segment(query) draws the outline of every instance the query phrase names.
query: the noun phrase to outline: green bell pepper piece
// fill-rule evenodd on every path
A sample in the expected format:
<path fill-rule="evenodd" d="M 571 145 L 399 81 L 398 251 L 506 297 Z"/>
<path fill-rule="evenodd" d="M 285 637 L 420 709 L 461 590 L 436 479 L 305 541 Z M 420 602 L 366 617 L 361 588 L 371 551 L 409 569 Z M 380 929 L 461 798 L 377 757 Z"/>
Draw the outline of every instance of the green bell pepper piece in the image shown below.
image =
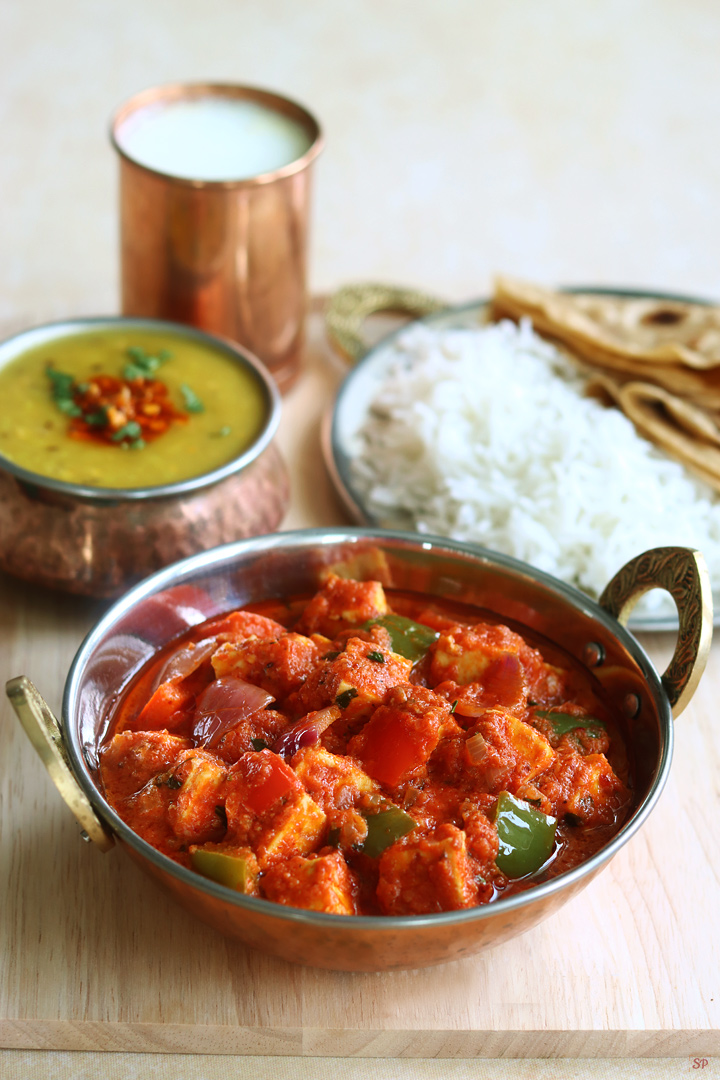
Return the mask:
<path fill-rule="evenodd" d="M 244 857 L 231 855 L 227 853 L 201 849 L 197 849 L 190 854 L 192 868 L 204 876 L 239 892 L 244 893 L 248 892 L 251 882 L 251 876 L 247 861 Z"/>
<path fill-rule="evenodd" d="M 361 849 L 363 853 L 373 858 L 377 858 L 387 848 L 416 827 L 416 823 L 412 817 L 396 806 L 391 806 L 386 809 L 367 817 L 368 832 Z"/>
<path fill-rule="evenodd" d="M 537 871 L 546 861 L 552 852 L 557 824 L 556 818 L 546 815 L 504 791 L 499 795 L 494 812 L 494 820 L 497 828 L 500 845 L 495 865 L 508 877 L 514 879 L 525 877 Z"/>
<path fill-rule="evenodd" d="M 425 625 L 398 614 L 391 613 L 371 620 L 364 624 L 363 629 L 369 629 L 373 626 L 381 626 L 388 630 L 391 640 L 392 648 L 394 652 L 414 662 L 422 658 L 439 636 L 438 632 Z"/>
<path fill-rule="evenodd" d="M 602 721 L 594 717 L 579 717 L 564 713 L 545 710 L 536 710 L 536 715 L 548 720 L 551 724 L 555 735 L 559 737 L 578 728 L 587 729 L 590 735 L 598 736 L 606 730 L 605 725 Z"/>

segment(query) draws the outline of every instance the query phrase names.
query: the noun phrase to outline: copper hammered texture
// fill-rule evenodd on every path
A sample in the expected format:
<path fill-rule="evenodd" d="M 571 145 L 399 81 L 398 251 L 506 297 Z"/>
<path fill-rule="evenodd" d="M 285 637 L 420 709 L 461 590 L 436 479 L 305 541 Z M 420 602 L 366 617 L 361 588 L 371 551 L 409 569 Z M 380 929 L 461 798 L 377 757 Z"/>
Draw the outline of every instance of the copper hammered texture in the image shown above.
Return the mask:
<path fill-rule="evenodd" d="M 195 553 L 231 541 L 274 531 L 280 524 L 289 504 L 289 481 L 285 463 L 273 443 L 252 464 L 216 484 L 182 496 L 105 503 L 84 501 L 23 484 L 10 474 L 0 470 L 0 567 L 13 576 L 76 594 L 113 598 L 152 572 Z"/>

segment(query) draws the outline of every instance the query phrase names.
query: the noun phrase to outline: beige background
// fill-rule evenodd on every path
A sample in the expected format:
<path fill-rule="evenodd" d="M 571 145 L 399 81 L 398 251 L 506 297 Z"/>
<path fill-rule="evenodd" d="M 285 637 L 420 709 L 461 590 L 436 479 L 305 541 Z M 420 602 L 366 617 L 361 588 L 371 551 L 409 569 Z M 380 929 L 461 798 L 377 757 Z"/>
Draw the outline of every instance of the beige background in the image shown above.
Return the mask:
<path fill-rule="evenodd" d="M 328 143 L 316 169 L 311 278 L 314 293 L 327 293 L 347 282 L 373 279 L 418 286 L 456 302 L 485 293 L 496 269 L 551 282 L 639 285 L 720 297 L 720 4 L 697 0 L 336 0 L 0 0 L 0 323 L 7 328 L 50 317 L 117 311 L 116 164 L 106 136 L 110 114 L 127 96 L 148 85 L 171 80 L 214 79 L 260 84 L 295 97 L 318 115 Z M 714 1075 L 718 1059 L 694 1073 L 689 1057 L 639 1063 L 500 1063 L 226 1059 L 4 1051 L 0 1075 L 14 1077 L 155 1076 L 360 1077 L 523 1077 Z M 295 499 L 284 527 L 343 520 L 324 478 L 315 429 L 342 371 L 321 342 L 310 355 L 304 379 L 288 398 L 279 441 L 291 460 Z M 3 635 L 16 634 L 10 677 L 32 657 L 36 639 L 23 635 L 15 617 L 4 618 Z M 51 650 L 57 666 L 45 674 L 59 697 L 64 666 L 80 639 Z M 616 872 L 618 881 L 632 881 L 631 857 Z M 45 802 L 45 778 L 36 773 L 37 797 Z M 677 790 L 688 780 L 680 757 Z M 702 789 L 718 798 L 709 780 Z"/>
<path fill-rule="evenodd" d="M 110 114 L 131 92 L 167 80 L 224 79 L 266 85 L 297 98 L 318 114 L 328 146 L 317 170 L 312 284 L 324 292 L 351 279 L 377 278 L 419 285 L 458 301 L 484 292 L 494 271 L 503 269 L 555 283 L 625 283 L 720 294 L 718 195 L 720 189 L 718 53 L 720 44 L 720 7 L 709 0 L 448 0 L 154 0 L 6 0 L 0 7 L 0 235 L 2 242 L 0 317 L 116 309 L 115 161 L 105 138 Z"/>

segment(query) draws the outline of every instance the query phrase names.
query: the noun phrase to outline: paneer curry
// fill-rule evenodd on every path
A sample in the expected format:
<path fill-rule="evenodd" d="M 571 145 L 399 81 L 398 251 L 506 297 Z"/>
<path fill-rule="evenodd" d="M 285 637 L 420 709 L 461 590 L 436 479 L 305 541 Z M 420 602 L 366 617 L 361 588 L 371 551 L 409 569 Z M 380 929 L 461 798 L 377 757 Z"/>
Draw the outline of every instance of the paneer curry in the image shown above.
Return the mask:
<path fill-rule="evenodd" d="M 331 574 L 311 599 L 268 602 L 208 620 L 175 641 L 145 667 L 122 699 L 101 752 L 101 776 L 109 803 L 137 834 L 168 857 L 231 889 L 298 908 L 343 915 L 406 916 L 470 908 L 531 887 L 582 862 L 617 832 L 630 810 L 631 780 L 620 726 L 589 673 L 577 663 L 475 608 L 385 589 L 378 581 L 355 581 Z"/>

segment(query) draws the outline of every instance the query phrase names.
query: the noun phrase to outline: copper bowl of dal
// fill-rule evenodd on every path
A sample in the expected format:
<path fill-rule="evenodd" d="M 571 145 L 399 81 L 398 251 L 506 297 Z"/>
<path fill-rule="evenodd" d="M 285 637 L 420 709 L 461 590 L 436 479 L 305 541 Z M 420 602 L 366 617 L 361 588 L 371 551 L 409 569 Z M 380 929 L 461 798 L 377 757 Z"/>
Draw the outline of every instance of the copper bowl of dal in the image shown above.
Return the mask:
<path fill-rule="evenodd" d="M 289 481 L 286 466 L 274 442 L 282 405 L 275 384 L 260 361 L 240 346 L 184 325 L 146 318 L 104 317 L 68 320 L 29 329 L 0 344 L 0 369 L 41 347 L 51 353 L 60 344 L 89 334 L 121 332 L 165 336 L 169 342 L 186 342 L 229 358 L 253 381 L 261 405 L 256 434 L 241 452 L 212 470 L 169 483 L 124 488 L 96 486 L 56 479 L 22 467 L 0 452 L 0 569 L 16 577 L 72 593 L 100 597 L 114 597 L 145 576 L 177 560 L 222 543 L 271 531 L 280 524 L 289 504 Z"/>

